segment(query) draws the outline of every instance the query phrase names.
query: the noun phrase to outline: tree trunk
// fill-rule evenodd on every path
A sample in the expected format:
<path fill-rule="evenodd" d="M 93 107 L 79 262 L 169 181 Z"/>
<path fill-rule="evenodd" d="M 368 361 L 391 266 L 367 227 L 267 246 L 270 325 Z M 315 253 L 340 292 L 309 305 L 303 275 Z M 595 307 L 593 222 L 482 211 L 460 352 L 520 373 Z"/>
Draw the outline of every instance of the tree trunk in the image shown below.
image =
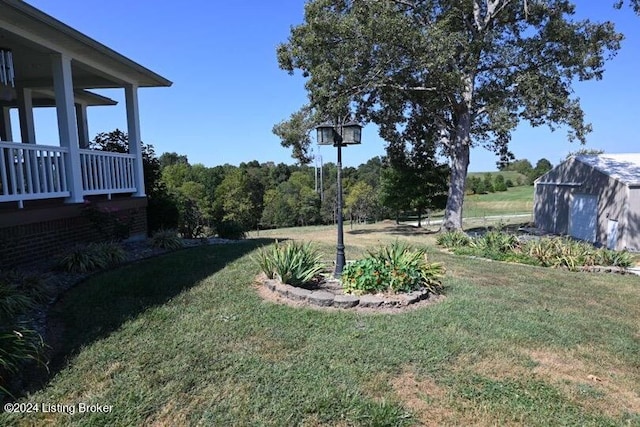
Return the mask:
<path fill-rule="evenodd" d="M 462 230 L 462 218 L 463 202 L 465 190 L 465 184 L 470 156 L 470 143 L 471 115 L 467 106 L 463 106 L 457 116 L 457 123 L 451 156 L 451 165 L 450 184 L 447 203 L 445 211 L 443 226 L 446 231 Z"/>

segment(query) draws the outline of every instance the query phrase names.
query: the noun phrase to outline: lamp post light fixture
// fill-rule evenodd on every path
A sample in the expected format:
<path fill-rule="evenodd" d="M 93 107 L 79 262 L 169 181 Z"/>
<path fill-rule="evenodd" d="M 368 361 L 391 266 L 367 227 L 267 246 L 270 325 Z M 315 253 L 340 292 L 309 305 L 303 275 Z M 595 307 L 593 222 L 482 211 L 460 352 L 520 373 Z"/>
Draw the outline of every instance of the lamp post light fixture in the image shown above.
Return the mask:
<path fill-rule="evenodd" d="M 4 86 L 15 87 L 15 81 L 12 51 L 6 48 L 0 47 L 0 84 Z"/>
<path fill-rule="evenodd" d="M 15 92 L 13 89 L 15 86 L 15 80 L 13 58 L 12 52 L 9 48 L 0 47 L 0 101 L 10 101 L 14 98 Z"/>
<path fill-rule="evenodd" d="M 351 120 L 346 122 L 324 123 L 316 127 L 318 145 L 332 145 L 337 148 L 337 233 L 336 262 L 334 274 L 336 278 L 340 277 L 346 262 L 344 249 L 342 203 L 343 205 L 341 172 L 342 166 L 342 146 L 361 144 L 361 134 L 362 126 L 356 122 Z"/>

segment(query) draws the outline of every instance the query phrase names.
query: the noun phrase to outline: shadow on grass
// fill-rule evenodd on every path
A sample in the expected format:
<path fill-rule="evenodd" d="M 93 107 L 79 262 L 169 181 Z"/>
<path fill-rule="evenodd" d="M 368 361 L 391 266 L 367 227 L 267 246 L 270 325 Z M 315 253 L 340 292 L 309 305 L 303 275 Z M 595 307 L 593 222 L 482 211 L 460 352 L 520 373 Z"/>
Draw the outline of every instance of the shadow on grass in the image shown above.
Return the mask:
<path fill-rule="evenodd" d="M 182 292 L 191 288 L 234 261 L 259 247 L 273 243 L 273 239 L 249 239 L 238 243 L 201 246 L 170 253 L 132 263 L 122 267 L 95 275 L 76 285 L 64 294 L 49 312 L 47 328 L 47 344 L 51 347 L 52 353 L 50 360 L 49 373 L 43 371 L 33 377 L 27 391 L 34 391 L 44 386 L 48 380 L 61 370 L 74 355 L 82 348 L 109 335 L 127 321 L 133 319 L 146 310 L 164 304 Z"/>
<path fill-rule="evenodd" d="M 426 235 L 435 234 L 440 230 L 430 230 L 423 227 L 419 227 L 411 225 L 395 225 L 393 226 L 388 226 L 381 229 L 358 229 L 345 231 L 346 234 L 355 235 L 364 235 L 368 234 L 381 233 L 381 232 L 392 235 L 412 236 L 417 235 Z"/>
<path fill-rule="evenodd" d="M 502 231 L 510 233 L 517 233 L 520 228 L 529 226 L 532 224 L 528 221 L 520 223 L 508 224 L 501 228 Z M 499 229 L 495 225 L 491 225 L 483 226 L 479 226 L 471 228 L 465 228 L 465 232 L 470 233 L 483 234 L 488 231 L 491 231 Z"/>

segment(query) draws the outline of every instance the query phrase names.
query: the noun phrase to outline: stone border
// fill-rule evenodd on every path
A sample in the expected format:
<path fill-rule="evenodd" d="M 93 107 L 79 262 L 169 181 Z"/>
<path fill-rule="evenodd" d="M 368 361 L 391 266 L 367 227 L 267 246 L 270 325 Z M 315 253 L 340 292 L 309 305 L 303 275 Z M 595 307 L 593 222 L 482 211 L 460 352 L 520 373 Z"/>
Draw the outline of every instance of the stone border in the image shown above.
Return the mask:
<path fill-rule="evenodd" d="M 343 309 L 361 308 L 368 309 L 398 309 L 406 307 L 428 299 L 432 295 L 430 291 L 426 289 L 404 294 L 400 294 L 394 295 L 394 298 L 389 298 L 382 295 L 372 295 L 368 294 L 359 296 L 347 294 L 335 294 L 322 289 L 314 290 L 310 290 L 289 285 L 276 280 L 260 277 L 257 281 L 274 296 L 278 296 L 292 302 L 307 304 L 322 308 L 331 307 Z"/>

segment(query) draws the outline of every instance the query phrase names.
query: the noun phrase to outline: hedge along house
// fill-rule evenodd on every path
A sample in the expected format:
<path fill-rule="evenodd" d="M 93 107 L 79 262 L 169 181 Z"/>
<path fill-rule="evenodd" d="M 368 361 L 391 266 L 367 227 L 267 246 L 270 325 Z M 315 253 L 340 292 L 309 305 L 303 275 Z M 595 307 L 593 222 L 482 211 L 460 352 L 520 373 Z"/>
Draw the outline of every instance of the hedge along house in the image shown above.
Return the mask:
<path fill-rule="evenodd" d="M 571 157 L 535 181 L 534 208 L 534 220 L 537 227 L 555 234 L 567 235 L 613 249 L 640 251 L 640 154 L 602 154 L 596 155 Z"/>
<path fill-rule="evenodd" d="M 90 199 L 94 206 L 121 213 L 129 220 L 131 237 L 144 235 L 146 231 L 146 201 L 142 165 L 138 87 L 169 87 L 171 82 L 22 1 L 0 0 L 0 266 L 8 266 L 41 259 L 75 243 L 97 239 L 97 231 L 82 214 L 83 201 Z M 126 117 L 130 151 L 126 154 L 89 150 L 87 107 L 116 105 L 115 101 L 88 90 L 106 88 L 123 89 L 126 106 Z M 59 141 L 37 139 L 34 123 L 34 108 L 56 107 Z M 17 130 L 12 128 L 11 109 L 18 109 L 20 143 L 16 142 Z"/>

